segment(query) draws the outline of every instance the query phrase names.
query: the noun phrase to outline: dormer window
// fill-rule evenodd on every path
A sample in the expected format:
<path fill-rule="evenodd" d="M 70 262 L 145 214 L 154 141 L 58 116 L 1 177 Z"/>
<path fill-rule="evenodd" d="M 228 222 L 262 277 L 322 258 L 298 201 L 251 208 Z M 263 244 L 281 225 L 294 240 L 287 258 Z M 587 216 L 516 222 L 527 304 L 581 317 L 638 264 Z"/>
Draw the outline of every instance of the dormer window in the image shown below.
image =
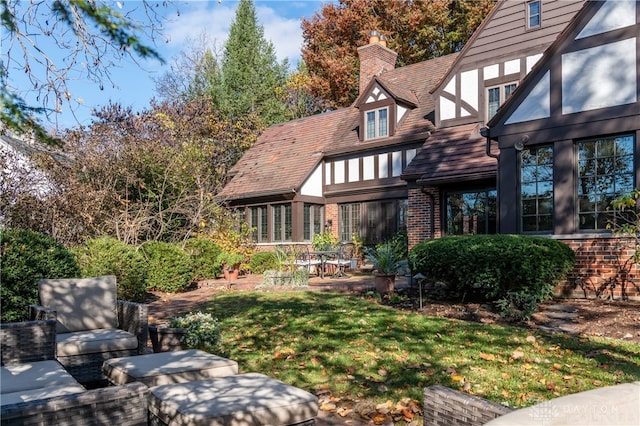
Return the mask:
<path fill-rule="evenodd" d="M 388 118 L 389 116 L 387 107 L 365 112 L 366 122 L 366 140 L 389 136 L 389 127 Z"/>
<path fill-rule="evenodd" d="M 503 84 L 498 86 L 487 88 L 487 120 L 488 121 L 497 113 L 498 109 L 511 95 L 517 86 L 517 82 L 509 82 L 511 83 Z"/>
<path fill-rule="evenodd" d="M 541 0 L 531 0 L 526 3 L 527 13 L 527 29 L 535 29 L 540 28 L 541 24 Z"/>

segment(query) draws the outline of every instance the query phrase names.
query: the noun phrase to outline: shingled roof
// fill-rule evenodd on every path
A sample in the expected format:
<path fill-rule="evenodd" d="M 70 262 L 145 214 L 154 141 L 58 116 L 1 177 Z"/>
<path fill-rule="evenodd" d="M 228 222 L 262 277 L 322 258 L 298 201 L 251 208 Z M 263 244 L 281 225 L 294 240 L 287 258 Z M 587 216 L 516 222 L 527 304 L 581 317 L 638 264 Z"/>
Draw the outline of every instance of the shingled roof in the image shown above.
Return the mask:
<path fill-rule="evenodd" d="M 414 180 L 420 184 L 433 185 L 495 177 L 497 169 L 497 160 L 487 155 L 486 150 L 486 139 L 479 134 L 478 124 L 475 123 L 442 129 L 435 131 L 426 142 L 403 173 L 402 178 L 406 180 Z"/>
<path fill-rule="evenodd" d="M 435 108 L 429 91 L 439 80 L 456 58 L 457 53 L 392 70 L 374 78 L 398 100 L 408 103 L 415 103 L 416 107 L 408 111 L 392 137 L 361 142 L 358 136 L 359 126 L 359 116 L 358 101 L 349 107 L 272 126 L 265 131 L 232 169 L 230 174 L 232 178 L 219 195 L 226 201 L 282 194 L 292 194 L 298 190 L 320 162 L 327 156 L 367 150 L 382 146 L 404 143 L 408 141 L 425 139 L 434 126 L 431 120 Z"/>

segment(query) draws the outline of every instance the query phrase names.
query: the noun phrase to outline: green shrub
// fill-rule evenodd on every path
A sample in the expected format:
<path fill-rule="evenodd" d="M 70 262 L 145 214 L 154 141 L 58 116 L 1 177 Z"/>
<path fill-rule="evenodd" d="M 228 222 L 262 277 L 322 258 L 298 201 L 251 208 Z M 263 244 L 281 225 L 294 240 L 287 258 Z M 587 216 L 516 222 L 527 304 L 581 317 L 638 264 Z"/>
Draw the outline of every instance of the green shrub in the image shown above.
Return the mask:
<path fill-rule="evenodd" d="M 84 246 L 74 249 L 83 277 L 90 277 L 108 275 L 115 275 L 117 280 L 117 295 L 119 299 L 141 302 L 144 298 L 146 291 L 146 279 L 147 273 L 146 260 L 140 251 L 112 237 L 102 237 L 86 241 Z"/>
<path fill-rule="evenodd" d="M 263 274 L 267 270 L 274 270 L 278 268 L 279 261 L 275 252 L 271 251 L 263 251 L 254 253 L 251 258 L 249 263 L 250 271 L 255 274 Z"/>
<path fill-rule="evenodd" d="M 211 240 L 204 238 L 191 238 L 185 242 L 184 251 L 190 255 L 192 261 L 194 280 L 215 279 L 222 273 L 222 266 L 218 259 L 221 249 L 216 243 Z"/>
<path fill-rule="evenodd" d="M 184 290 L 192 283 L 193 271 L 191 259 L 186 252 L 176 245 L 164 242 L 156 241 L 151 241 L 143 244 L 141 248 L 144 255 L 147 261 L 147 275 L 146 286 L 147 290 L 156 290 L 171 293 L 180 292 Z"/>
<path fill-rule="evenodd" d="M 478 292 L 489 300 L 499 300 L 507 298 L 527 304 L 529 300 L 540 302 L 550 297 L 555 286 L 565 274 L 573 268 L 575 261 L 575 254 L 565 243 L 542 237 L 515 235 L 473 235 L 445 237 L 424 242 L 413 247 L 410 252 L 410 265 L 414 274 L 420 272 L 433 282 L 443 282 L 463 295 Z M 510 293 L 518 293 L 516 298 Z"/>
<path fill-rule="evenodd" d="M 37 285 L 38 280 L 45 278 L 76 278 L 80 276 L 80 271 L 74 255 L 61 244 L 52 238 L 40 233 L 23 229 L 11 228 L 0 231 L 1 252 L 0 269 L 0 297 L 2 310 L 0 318 L 2 322 L 8 322 L 28 320 L 28 305 L 39 303 Z"/>
<path fill-rule="evenodd" d="M 213 353 L 221 348 L 221 333 L 218 320 L 208 313 L 197 312 L 195 313 L 189 313 L 184 316 L 174 318 L 169 327 L 181 328 L 185 328 L 186 332 L 183 343 L 186 349 L 198 349 Z"/>

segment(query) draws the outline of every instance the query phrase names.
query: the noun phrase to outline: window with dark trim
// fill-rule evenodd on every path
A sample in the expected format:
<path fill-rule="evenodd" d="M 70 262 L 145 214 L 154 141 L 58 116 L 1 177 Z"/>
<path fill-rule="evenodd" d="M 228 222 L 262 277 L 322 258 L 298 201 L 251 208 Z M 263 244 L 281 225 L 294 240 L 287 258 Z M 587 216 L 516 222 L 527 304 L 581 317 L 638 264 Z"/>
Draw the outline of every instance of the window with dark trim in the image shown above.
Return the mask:
<path fill-rule="evenodd" d="M 599 138 L 581 141 L 577 142 L 578 162 L 577 185 L 578 230 L 605 230 L 608 224 L 613 218 L 613 214 L 610 208 L 611 201 L 623 194 L 631 192 L 634 187 L 634 153 L 635 137 L 631 135 L 623 135 L 619 136 Z"/>
<path fill-rule="evenodd" d="M 527 2 L 526 6 L 527 14 L 527 29 L 535 29 L 541 27 L 541 0 L 533 0 Z"/>
<path fill-rule="evenodd" d="M 553 147 L 549 145 L 533 148 L 524 149 L 521 153 L 520 176 L 521 232 L 553 232 L 553 162 Z"/>
<path fill-rule="evenodd" d="M 353 203 L 351 204 L 343 204 L 339 206 L 339 235 L 341 241 L 351 241 L 354 236 L 359 237 L 361 234 L 361 207 L 360 203 Z"/>
<path fill-rule="evenodd" d="M 509 83 L 493 87 L 489 87 L 487 90 L 487 121 L 491 119 L 497 112 L 499 108 L 511 95 L 517 86 L 516 82 Z"/>
<path fill-rule="evenodd" d="M 272 241 L 276 242 L 289 241 L 291 240 L 292 232 L 292 208 L 291 204 L 272 205 L 273 233 Z"/>
<path fill-rule="evenodd" d="M 308 204 L 304 204 L 303 233 L 303 239 L 306 241 L 312 241 L 314 235 L 322 232 L 323 228 L 324 207 L 321 205 Z"/>
<path fill-rule="evenodd" d="M 388 136 L 389 129 L 388 116 L 388 108 L 386 107 L 384 108 L 378 109 L 365 112 L 366 139 L 371 139 Z"/>
<path fill-rule="evenodd" d="M 446 228 L 445 232 L 449 235 L 488 234 L 492 234 L 496 233 L 497 225 L 497 191 L 493 189 L 489 190 L 464 192 L 456 192 L 448 193 L 446 197 Z"/>
<path fill-rule="evenodd" d="M 267 206 L 256 206 L 250 208 L 249 226 L 253 228 L 253 240 L 258 243 L 267 242 L 268 240 L 268 231 L 267 210 Z"/>

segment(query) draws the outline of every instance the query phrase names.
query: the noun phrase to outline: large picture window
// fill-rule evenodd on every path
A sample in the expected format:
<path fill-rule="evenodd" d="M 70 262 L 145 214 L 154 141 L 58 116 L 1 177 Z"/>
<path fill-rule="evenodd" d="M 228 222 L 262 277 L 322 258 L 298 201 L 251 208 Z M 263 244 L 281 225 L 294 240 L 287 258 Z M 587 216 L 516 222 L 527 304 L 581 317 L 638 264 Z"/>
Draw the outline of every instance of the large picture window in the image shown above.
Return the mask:
<path fill-rule="evenodd" d="M 366 112 L 365 116 L 366 118 L 366 139 L 371 139 L 388 136 L 388 108 L 384 108 L 380 109 Z"/>
<path fill-rule="evenodd" d="M 520 184 L 521 218 L 521 226 L 522 232 L 551 232 L 553 228 L 552 218 L 553 214 L 553 146 L 542 146 L 521 151 Z"/>
<path fill-rule="evenodd" d="M 292 234 L 292 209 L 291 204 L 284 204 L 272 206 L 273 230 L 273 241 L 275 242 L 290 241 Z"/>
<path fill-rule="evenodd" d="M 446 198 L 446 234 L 451 235 L 484 234 L 492 234 L 496 233 L 496 214 L 497 208 L 496 204 L 497 194 L 496 190 L 487 190 L 475 192 L 465 192 L 449 193 Z"/>
<path fill-rule="evenodd" d="M 634 187 L 634 151 L 635 139 L 633 135 L 625 135 L 621 136 L 600 138 L 577 142 L 578 160 L 578 178 L 577 182 L 578 208 L 578 230 L 604 230 L 613 216 L 611 211 L 606 210 L 610 207 L 611 201 L 623 194 L 630 192 Z"/>
<path fill-rule="evenodd" d="M 305 241 L 312 241 L 314 235 L 322 232 L 323 222 L 323 214 L 324 208 L 322 205 L 306 204 L 304 206 L 304 213 L 303 224 L 304 228 L 303 233 L 303 237 Z"/>

